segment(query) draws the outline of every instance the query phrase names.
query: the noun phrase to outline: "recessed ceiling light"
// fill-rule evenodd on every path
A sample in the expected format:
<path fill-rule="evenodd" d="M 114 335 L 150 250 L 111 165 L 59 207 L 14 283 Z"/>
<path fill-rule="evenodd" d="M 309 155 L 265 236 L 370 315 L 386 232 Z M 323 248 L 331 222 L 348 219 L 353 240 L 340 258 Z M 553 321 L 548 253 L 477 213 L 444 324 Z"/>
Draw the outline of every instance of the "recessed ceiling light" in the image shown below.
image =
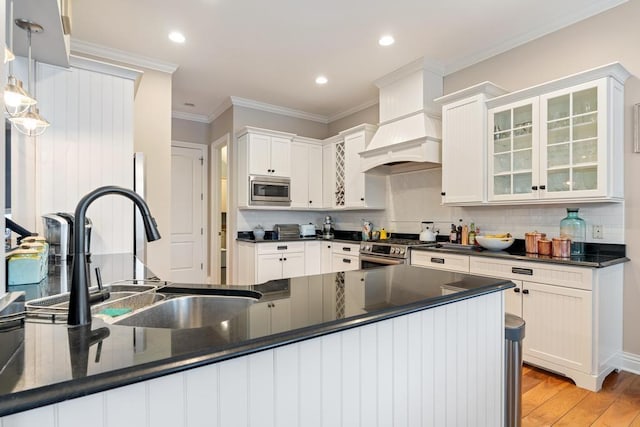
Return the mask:
<path fill-rule="evenodd" d="M 184 35 L 181 33 L 176 31 L 172 31 L 168 36 L 170 40 L 176 43 L 184 43 L 186 39 Z"/>
<path fill-rule="evenodd" d="M 328 80 L 325 76 L 320 75 L 322 76 L 318 76 L 315 80 L 316 84 L 321 85 L 327 84 Z"/>
<path fill-rule="evenodd" d="M 394 40 L 393 36 L 389 35 L 385 35 L 381 37 L 378 42 L 380 46 L 389 46 L 393 44 L 394 44 L 395 40 Z"/>

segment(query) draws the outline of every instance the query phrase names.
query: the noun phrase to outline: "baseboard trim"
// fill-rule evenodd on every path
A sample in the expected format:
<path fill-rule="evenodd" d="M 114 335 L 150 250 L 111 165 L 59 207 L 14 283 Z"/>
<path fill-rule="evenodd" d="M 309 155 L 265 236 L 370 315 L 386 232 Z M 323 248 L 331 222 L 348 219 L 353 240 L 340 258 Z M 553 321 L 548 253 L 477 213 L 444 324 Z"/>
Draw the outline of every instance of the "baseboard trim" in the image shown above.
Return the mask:
<path fill-rule="evenodd" d="M 626 352 L 621 352 L 622 366 L 622 370 L 630 372 L 635 374 L 640 375 L 640 355 L 635 354 Z"/>

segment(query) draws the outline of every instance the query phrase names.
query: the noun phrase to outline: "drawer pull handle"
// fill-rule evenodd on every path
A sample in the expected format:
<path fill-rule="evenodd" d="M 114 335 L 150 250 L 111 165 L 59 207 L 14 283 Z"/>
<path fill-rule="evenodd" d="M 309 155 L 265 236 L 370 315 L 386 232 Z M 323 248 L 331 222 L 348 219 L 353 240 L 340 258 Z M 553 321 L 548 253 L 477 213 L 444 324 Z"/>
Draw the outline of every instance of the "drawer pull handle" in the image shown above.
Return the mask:
<path fill-rule="evenodd" d="M 277 246 L 277 250 L 287 250 L 288 248 L 288 246 L 284 245 L 280 246 Z"/>
<path fill-rule="evenodd" d="M 443 258 L 437 258 L 433 257 L 429 260 L 433 263 L 441 264 L 445 264 L 445 259 Z"/>
<path fill-rule="evenodd" d="M 343 251 L 350 252 L 351 250 L 351 248 L 349 247 L 343 247 L 343 249 L 342 247 Z"/>
<path fill-rule="evenodd" d="M 512 267 L 512 273 L 515 274 L 519 274 L 532 276 L 533 274 L 533 270 L 529 268 L 526 268 Z"/>
<path fill-rule="evenodd" d="M 523 294 L 529 294 L 529 290 L 528 289 L 524 289 L 523 292 Z"/>
<path fill-rule="evenodd" d="M 514 292 L 516 293 L 519 293 L 520 292 L 520 288 L 516 288 L 518 287 L 514 288 Z"/>
<path fill-rule="evenodd" d="M 343 258 L 343 262 L 346 263 L 351 263 L 351 259 Z"/>

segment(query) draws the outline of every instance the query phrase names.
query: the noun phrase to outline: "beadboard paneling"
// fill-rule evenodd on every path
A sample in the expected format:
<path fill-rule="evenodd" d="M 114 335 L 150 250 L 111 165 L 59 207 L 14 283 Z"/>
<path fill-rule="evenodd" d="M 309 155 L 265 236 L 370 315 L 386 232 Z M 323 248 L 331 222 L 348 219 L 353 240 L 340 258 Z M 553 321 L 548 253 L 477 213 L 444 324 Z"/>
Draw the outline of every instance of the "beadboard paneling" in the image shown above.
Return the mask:
<path fill-rule="evenodd" d="M 56 212 L 73 212 L 80 198 L 99 186 L 114 185 L 131 188 L 133 183 L 133 81 L 124 78 L 81 69 L 65 69 L 39 63 L 36 67 L 37 81 L 36 88 L 41 112 L 52 124 L 43 135 L 30 141 L 12 131 L 12 153 L 17 157 L 12 167 L 14 172 L 12 213 L 18 222 L 42 232 L 41 214 Z M 117 196 L 107 196 L 92 203 L 87 213 L 93 222 L 91 250 L 95 254 L 133 252 L 133 206 L 130 200 Z M 22 175 L 30 176 L 16 176 L 17 170 Z"/>
<path fill-rule="evenodd" d="M 503 422 L 503 357 L 504 347 L 502 293 L 494 293 L 296 343 L 141 383 L 5 417 L 1 421 L 3 427 L 77 425 L 81 422 L 97 425 L 118 425 L 189 426 L 357 426 L 419 426 L 500 426 Z M 135 423 L 112 416 L 130 396 L 134 409 Z"/>

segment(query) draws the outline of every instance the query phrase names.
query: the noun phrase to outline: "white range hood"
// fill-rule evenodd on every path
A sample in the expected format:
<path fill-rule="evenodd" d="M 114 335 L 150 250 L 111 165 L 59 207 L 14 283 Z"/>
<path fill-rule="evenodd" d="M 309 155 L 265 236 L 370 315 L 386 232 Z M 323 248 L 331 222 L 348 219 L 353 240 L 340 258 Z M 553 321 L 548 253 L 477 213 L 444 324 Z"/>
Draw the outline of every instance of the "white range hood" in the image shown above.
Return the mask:
<path fill-rule="evenodd" d="M 441 107 L 432 101 L 442 95 L 442 71 L 439 67 L 422 59 L 420 59 L 375 82 L 380 90 L 380 122 L 378 130 L 363 152 L 359 153 L 361 157 L 361 172 L 386 174 L 438 167 L 441 162 Z"/>

